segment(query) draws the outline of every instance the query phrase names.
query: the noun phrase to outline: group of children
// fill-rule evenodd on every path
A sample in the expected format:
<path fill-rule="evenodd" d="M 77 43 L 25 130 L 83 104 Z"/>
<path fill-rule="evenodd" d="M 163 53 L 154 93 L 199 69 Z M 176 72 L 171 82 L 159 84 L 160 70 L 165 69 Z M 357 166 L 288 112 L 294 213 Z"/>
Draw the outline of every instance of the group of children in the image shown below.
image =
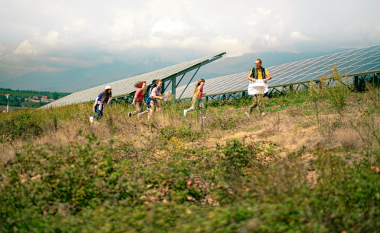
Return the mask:
<path fill-rule="evenodd" d="M 163 84 L 161 80 L 153 80 L 152 85 L 147 85 L 145 81 L 136 82 L 135 86 L 137 90 L 134 95 L 132 105 L 134 105 L 135 109 L 134 111 L 128 113 L 128 116 L 137 115 L 138 120 L 143 114 L 148 114 L 148 120 L 152 117 L 154 113 L 161 111 L 161 109 L 158 103 L 158 99 L 163 99 L 164 97 L 161 93 L 161 89 Z M 110 103 L 112 99 L 112 88 L 109 86 L 105 86 L 105 91 L 99 94 L 95 101 L 93 107 L 94 115 L 90 117 L 90 123 L 96 122 L 101 119 L 106 104 Z M 202 96 L 207 94 L 203 92 L 203 87 L 205 83 L 205 79 L 200 79 L 196 84 L 192 101 L 192 104 L 190 108 L 184 110 L 184 117 L 189 112 L 196 110 L 197 106 L 200 108 L 201 118 L 204 118 L 204 105 L 202 101 Z M 147 106 L 147 110 L 143 111 L 144 104 Z"/>
<path fill-rule="evenodd" d="M 135 84 L 135 87 L 138 88 L 134 96 L 132 104 L 135 106 L 135 111 L 127 113 L 129 117 L 137 114 L 138 118 L 142 115 L 148 113 L 148 119 L 150 119 L 155 112 L 159 112 L 161 109 L 158 104 L 158 99 L 162 99 L 165 98 L 161 94 L 162 80 L 154 80 L 151 85 L 148 86 L 145 81 L 141 81 Z M 255 62 L 255 66 L 250 71 L 247 79 L 250 80 L 250 84 L 255 83 L 260 83 L 260 85 L 272 79 L 267 69 L 263 68 L 261 59 L 257 59 Z M 201 98 L 207 93 L 202 92 L 205 84 L 205 79 L 200 79 L 195 86 L 194 93 L 192 99 L 192 104 L 190 108 L 184 110 L 184 116 L 186 116 L 188 112 L 194 111 L 199 105 L 201 116 L 201 118 L 204 118 L 204 105 Z M 111 86 L 106 86 L 105 91 L 100 94 L 95 101 L 94 106 L 94 115 L 89 118 L 92 123 L 95 117 L 98 121 L 103 115 L 103 110 L 106 104 L 112 100 Z M 262 91 L 260 88 L 260 93 L 254 93 L 254 101 L 245 114 L 249 118 L 254 108 L 259 107 L 260 115 L 264 116 L 264 112 L 262 106 L 262 100 L 267 90 Z M 147 110 L 143 112 L 143 103 L 147 106 Z"/>

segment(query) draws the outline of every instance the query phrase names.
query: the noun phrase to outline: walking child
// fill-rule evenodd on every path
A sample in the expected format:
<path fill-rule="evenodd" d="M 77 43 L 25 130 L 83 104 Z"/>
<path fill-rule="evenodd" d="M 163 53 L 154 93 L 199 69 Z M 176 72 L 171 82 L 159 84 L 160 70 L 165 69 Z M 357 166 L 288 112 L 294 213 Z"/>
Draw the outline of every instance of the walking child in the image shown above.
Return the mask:
<path fill-rule="evenodd" d="M 132 104 L 133 105 L 135 106 L 135 111 L 127 113 L 130 118 L 133 115 L 142 113 L 143 106 L 143 102 L 145 103 L 144 97 L 143 94 L 143 89 L 145 88 L 146 84 L 146 82 L 145 81 L 141 81 L 137 83 L 136 82 L 135 87 L 139 89 L 135 92 L 135 93 Z"/>
<path fill-rule="evenodd" d="M 197 106 L 199 106 L 201 115 L 201 118 L 205 118 L 204 115 L 204 104 L 202 100 L 202 96 L 207 94 L 205 93 L 203 93 L 203 87 L 205 83 L 205 81 L 204 79 L 200 79 L 196 84 L 194 91 L 194 94 L 192 100 L 192 105 L 189 109 L 185 109 L 184 112 L 184 116 L 186 116 L 188 112 L 190 112 L 196 110 Z"/>
<path fill-rule="evenodd" d="M 111 86 L 106 86 L 104 92 L 100 93 L 96 99 L 94 104 L 93 107 L 95 113 L 94 115 L 90 117 L 90 122 L 93 123 L 95 117 L 96 121 L 100 120 L 103 115 L 103 111 L 105 107 L 105 104 L 108 104 L 112 99 L 112 90 Z"/>

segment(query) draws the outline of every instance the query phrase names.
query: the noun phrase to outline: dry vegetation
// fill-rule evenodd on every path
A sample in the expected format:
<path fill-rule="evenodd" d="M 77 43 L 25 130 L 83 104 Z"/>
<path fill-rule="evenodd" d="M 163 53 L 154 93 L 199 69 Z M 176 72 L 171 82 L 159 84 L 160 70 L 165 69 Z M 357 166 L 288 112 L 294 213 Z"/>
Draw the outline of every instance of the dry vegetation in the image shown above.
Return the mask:
<path fill-rule="evenodd" d="M 352 93 L 342 84 L 332 88 L 325 85 L 323 89 L 312 87 L 310 92 L 292 92 L 264 101 L 266 116 L 260 117 L 257 110 L 250 119 L 243 115 L 252 100 L 242 99 L 206 103 L 206 118 L 200 121 L 196 112 L 184 118 L 181 111 L 190 104 L 162 104 L 164 109 L 150 121 L 127 117 L 130 105 L 112 105 L 107 107 L 100 124 L 90 124 L 91 104 L 81 104 L 46 110 L 24 110 L 0 115 L 2 124 L 13 124 L 12 129 L 4 129 L 1 147 L 1 177 L 0 231 L 28 231 L 159 232 L 379 232 L 380 200 L 379 168 L 380 132 L 379 89 L 370 85 L 366 93 Z M 336 83 L 344 78 L 336 76 Z M 20 122 L 28 125 L 24 129 Z"/>

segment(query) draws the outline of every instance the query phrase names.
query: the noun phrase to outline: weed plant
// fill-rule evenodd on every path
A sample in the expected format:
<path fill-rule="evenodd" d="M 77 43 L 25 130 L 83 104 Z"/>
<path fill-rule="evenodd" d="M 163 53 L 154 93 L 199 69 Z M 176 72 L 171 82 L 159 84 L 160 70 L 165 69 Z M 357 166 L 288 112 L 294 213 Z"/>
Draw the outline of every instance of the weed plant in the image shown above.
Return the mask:
<path fill-rule="evenodd" d="M 331 102 L 331 104 L 335 107 L 339 114 L 341 114 L 343 109 L 346 105 L 346 101 L 348 96 L 350 95 L 350 91 L 348 88 L 348 82 L 347 71 L 344 77 L 340 74 L 340 72 L 335 65 L 333 65 L 333 69 L 329 68 L 330 77 L 329 77 L 325 74 L 320 75 L 321 88 L 323 92 L 326 96 Z M 333 81 L 335 85 L 328 85 L 327 81 L 328 82 L 330 82 Z"/>

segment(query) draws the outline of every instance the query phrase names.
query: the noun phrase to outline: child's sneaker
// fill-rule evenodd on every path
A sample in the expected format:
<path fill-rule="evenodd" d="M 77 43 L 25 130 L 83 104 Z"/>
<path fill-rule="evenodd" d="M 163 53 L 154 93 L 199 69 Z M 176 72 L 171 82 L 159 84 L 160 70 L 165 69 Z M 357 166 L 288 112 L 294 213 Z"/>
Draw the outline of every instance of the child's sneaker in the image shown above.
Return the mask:
<path fill-rule="evenodd" d="M 131 113 L 129 111 L 128 113 L 128 117 L 131 117 Z"/>
<path fill-rule="evenodd" d="M 93 123 L 94 119 L 94 117 L 92 115 L 90 118 L 90 123 Z"/>
<path fill-rule="evenodd" d="M 186 117 L 187 111 L 185 108 L 184 113 L 185 118 Z"/>

